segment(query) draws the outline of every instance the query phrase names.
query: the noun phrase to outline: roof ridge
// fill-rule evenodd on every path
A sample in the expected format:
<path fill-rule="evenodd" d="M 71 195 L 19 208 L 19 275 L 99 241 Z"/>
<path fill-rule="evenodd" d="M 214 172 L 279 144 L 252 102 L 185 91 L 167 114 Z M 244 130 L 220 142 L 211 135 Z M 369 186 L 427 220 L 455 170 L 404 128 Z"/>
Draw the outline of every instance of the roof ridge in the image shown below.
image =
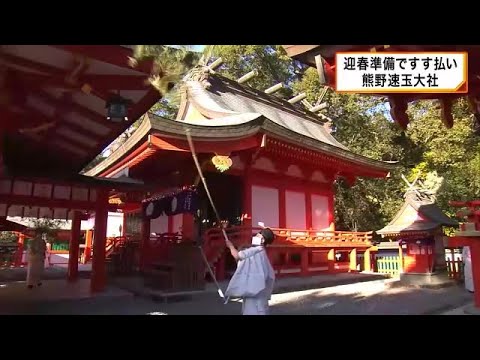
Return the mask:
<path fill-rule="evenodd" d="M 233 87 L 237 87 L 260 96 L 270 101 L 275 104 L 283 106 L 288 111 L 292 111 L 298 115 L 307 116 L 306 120 L 309 120 L 315 123 L 323 124 L 327 122 L 319 116 L 307 109 L 303 106 L 299 106 L 295 104 L 290 103 L 286 100 L 277 96 L 274 94 L 268 94 L 263 91 L 257 89 L 246 84 L 241 84 L 236 81 L 218 73 L 217 72 L 213 73 L 209 72 L 206 76 L 207 83 L 209 77 L 216 78 L 224 83 L 227 83 Z M 206 88 L 208 91 L 208 86 Z"/>

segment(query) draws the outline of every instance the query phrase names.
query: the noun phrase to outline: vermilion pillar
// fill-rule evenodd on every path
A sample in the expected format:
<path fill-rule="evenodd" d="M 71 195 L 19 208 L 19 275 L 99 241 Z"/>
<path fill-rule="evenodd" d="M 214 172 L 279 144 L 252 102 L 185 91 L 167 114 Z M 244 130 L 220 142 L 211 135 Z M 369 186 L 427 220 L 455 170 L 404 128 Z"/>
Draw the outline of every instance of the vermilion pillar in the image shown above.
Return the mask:
<path fill-rule="evenodd" d="M 92 252 L 93 234 L 93 230 L 89 229 L 91 230 L 86 230 L 85 237 L 84 259 L 83 262 L 84 264 L 90 261 Z"/>
<path fill-rule="evenodd" d="M 480 207 L 480 199 L 468 202 L 464 202 L 450 201 L 449 204 L 454 207 L 463 207 L 469 210 L 457 212 L 457 216 L 465 218 L 468 221 L 460 226 L 460 230 L 455 233 L 453 237 L 449 238 L 448 242 L 450 247 L 470 246 L 470 250 L 472 267 L 472 273 L 474 289 L 474 305 L 477 313 L 480 308 L 480 210 L 476 210 Z"/>
<path fill-rule="evenodd" d="M 306 227 L 309 231 L 310 230 L 313 228 L 312 209 L 312 193 L 309 191 L 308 190 L 305 194 L 305 201 L 306 221 Z"/>
<path fill-rule="evenodd" d="M 332 273 L 333 272 L 335 272 L 335 249 L 329 249 L 328 254 L 327 252 L 328 266 L 328 271 Z"/>
<path fill-rule="evenodd" d="M 79 239 L 81 235 L 81 221 L 82 217 L 80 211 L 75 211 L 73 214 L 71 229 L 71 235 L 69 247 L 68 273 L 67 277 L 68 281 L 72 282 L 78 280 L 78 268 L 79 246 Z"/>
<path fill-rule="evenodd" d="M 364 253 L 364 271 L 368 271 L 368 272 L 372 271 L 371 262 L 371 251 L 370 249 L 366 249 Z"/>
<path fill-rule="evenodd" d="M 150 230 L 151 223 L 149 218 L 144 217 L 142 220 L 141 236 L 140 261 L 140 271 L 144 271 L 146 268 L 148 264 L 148 260 L 150 244 L 150 240 L 151 228 Z"/>
<path fill-rule="evenodd" d="M 24 249 L 24 245 L 25 235 L 22 233 L 21 232 L 18 236 L 18 246 L 15 261 L 15 266 L 18 266 L 22 265 L 23 255 Z"/>
<path fill-rule="evenodd" d="M 472 272 L 474 287 L 474 301 L 476 309 L 480 309 L 480 239 L 477 237 L 471 241 L 470 250 L 471 248 L 472 266 Z"/>
<path fill-rule="evenodd" d="M 95 222 L 92 265 L 91 284 L 91 292 L 99 292 L 104 290 L 106 285 L 106 238 L 108 214 L 108 192 L 102 189 L 97 191 L 97 207 L 95 213 Z"/>
<path fill-rule="evenodd" d="M 283 187 L 279 189 L 279 202 L 278 206 L 279 210 L 279 227 L 281 228 L 285 228 L 287 227 L 286 222 L 286 191 L 284 187 Z"/>
<path fill-rule="evenodd" d="M 182 232 L 182 237 L 183 241 L 194 241 L 196 235 L 194 229 L 194 217 L 193 215 L 189 213 L 185 213 L 184 215 L 183 213 Z"/>
<path fill-rule="evenodd" d="M 123 213 L 122 231 L 121 235 L 122 237 L 126 237 L 127 233 L 127 228 L 126 230 L 127 224 L 127 214 L 125 213 Z"/>
<path fill-rule="evenodd" d="M 469 246 L 470 248 L 471 259 L 472 267 L 472 273 L 474 289 L 474 304 L 477 309 L 480 309 L 480 237 L 478 236 L 466 237 L 468 236 L 461 236 L 457 237 L 453 237 L 449 239 L 449 246 L 454 247 Z"/>
<path fill-rule="evenodd" d="M 404 272 L 403 254 L 403 250 L 402 245 L 399 245 L 399 272 L 402 273 Z"/>
<path fill-rule="evenodd" d="M 357 271 L 357 249 L 352 249 L 349 254 L 349 272 L 353 272 Z"/>

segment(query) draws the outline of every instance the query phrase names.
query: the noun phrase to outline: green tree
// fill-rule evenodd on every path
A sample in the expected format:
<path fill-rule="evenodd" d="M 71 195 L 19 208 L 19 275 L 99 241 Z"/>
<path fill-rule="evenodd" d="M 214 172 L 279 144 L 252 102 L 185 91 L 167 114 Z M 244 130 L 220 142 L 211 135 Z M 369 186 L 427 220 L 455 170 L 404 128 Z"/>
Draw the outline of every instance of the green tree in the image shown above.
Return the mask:
<path fill-rule="evenodd" d="M 0 232 L 0 243 L 16 243 L 17 241 L 17 236 L 14 232 L 8 231 L 4 231 Z"/>
<path fill-rule="evenodd" d="M 259 90 L 264 90 L 281 82 L 288 86 L 275 93 L 276 96 L 286 97 L 290 97 L 293 92 L 289 86 L 298 79 L 303 70 L 303 66 L 299 63 L 294 61 L 286 55 L 285 51 L 281 45 L 216 45 L 213 49 L 213 56 L 222 58 L 224 64 L 217 70 L 220 74 L 231 79 L 237 79 L 251 71 L 256 71 L 257 75 L 248 81 L 248 85 Z"/>
<path fill-rule="evenodd" d="M 332 120 L 331 128 L 333 136 L 353 152 L 373 159 L 398 162 L 398 167 L 388 179 L 379 179 L 359 178 L 353 186 L 349 186 L 345 181 L 339 180 L 335 183 L 336 192 L 335 201 L 335 221 L 338 229 L 366 231 L 379 229 L 391 220 L 401 204 L 405 185 L 401 179 L 401 175 L 411 163 L 415 164 L 418 154 L 410 147 L 411 143 L 389 118 L 388 111 L 384 98 L 361 95 L 340 94 L 329 90 L 321 100 L 329 105 L 322 113 Z M 316 69 L 310 68 L 305 71 L 303 78 L 293 85 L 297 92 L 306 92 L 309 103 L 316 103 L 324 91 L 323 87 L 320 83 Z"/>
<path fill-rule="evenodd" d="M 412 169 L 409 175 L 411 179 L 417 177 L 423 181 L 433 172 L 444 179 L 437 195 L 438 204 L 451 215 L 455 214 L 455 209 L 449 207 L 448 200 L 470 200 L 480 197 L 480 183 L 478 175 L 480 168 L 480 138 L 472 132 L 473 120 L 466 99 L 459 99 L 453 106 L 454 127 L 450 129 L 445 128 L 441 123 L 439 105 L 434 101 L 419 101 L 409 108 L 409 114 L 413 121 L 407 132 L 409 137 L 415 145 L 422 149 L 422 157 Z"/>
<path fill-rule="evenodd" d="M 379 160 L 396 161 L 398 166 L 388 179 L 377 179 L 359 178 L 352 187 L 341 180 L 336 181 L 336 197 L 335 212 L 337 228 L 348 230 L 376 230 L 386 225 L 399 209 L 403 201 L 403 195 L 407 187 L 400 176 L 404 174 L 411 180 L 417 177 L 429 186 L 441 185 L 437 193 L 438 202 L 442 209 L 450 213 L 454 211 L 448 207 L 448 200 L 464 200 L 480 197 L 480 151 L 479 138 L 474 136 L 471 130 L 472 120 L 466 101 L 461 100 L 453 107 L 455 123 L 453 129 L 447 129 L 441 124 L 439 106 L 433 101 L 421 101 L 410 104 L 409 114 L 412 121 L 407 130 L 403 131 L 392 121 L 385 98 L 360 95 L 340 94 L 330 91 L 324 92 L 324 87 L 319 83 L 317 70 L 303 66 L 287 57 L 283 49 L 276 45 L 224 45 L 208 46 L 203 55 L 186 56 L 189 49 L 171 50 L 162 45 L 139 47 L 138 59 L 154 56 L 157 67 L 157 75 L 152 76 L 152 82 L 165 96 L 151 109 L 164 117 L 175 118 L 178 107 L 178 93 L 184 76 L 195 69 L 197 64 L 207 64 L 212 55 L 223 58 L 223 64 L 215 70 L 228 78 L 236 79 L 255 69 L 258 75 L 249 80 L 248 85 L 262 91 L 280 81 L 289 86 L 274 94 L 285 98 L 301 92 L 306 92 L 308 102 L 315 105 L 320 99 L 329 105 L 322 113 L 332 120 L 331 127 L 333 136 L 355 153 Z"/>
<path fill-rule="evenodd" d="M 52 243 L 52 244 L 57 242 L 57 236 L 56 238 L 58 232 L 61 228 L 65 221 L 56 219 L 38 218 L 40 219 L 33 219 L 31 227 L 34 231 L 42 234 L 46 234 L 47 242 Z"/>

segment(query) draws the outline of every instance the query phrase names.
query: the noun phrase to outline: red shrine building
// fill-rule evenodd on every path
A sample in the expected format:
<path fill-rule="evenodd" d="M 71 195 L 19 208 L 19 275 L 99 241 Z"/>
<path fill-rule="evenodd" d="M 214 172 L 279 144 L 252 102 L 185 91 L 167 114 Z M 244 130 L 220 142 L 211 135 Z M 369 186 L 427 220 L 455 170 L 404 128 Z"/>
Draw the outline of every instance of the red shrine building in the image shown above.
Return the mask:
<path fill-rule="evenodd" d="M 72 220 L 69 256 L 68 281 L 78 280 L 78 257 L 81 222 L 95 212 L 94 236 L 91 279 L 91 290 L 95 292 L 104 290 L 106 283 L 106 263 L 105 259 L 108 211 L 127 211 L 128 204 L 111 203 L 108 198 L 122 194 L 126 199 L 138 196 L 137 203 L 141 200 L 146 189 L 143 184 L 83 176 L 79 172 L 162 97 L 160 93 L 147 81 L 151 75 L 152 62 L 141 62 L 133 69 L 128 61 L 133 56 L 132 45 L 1 45 L 0 53 L 0 218 L 15 217 L 49 218 L 53 219 Z M 117 110 L 119 104 L 129 103 L 129 108 L 121 117 L 112 110 Z"/>
<path fill-rule="evenodd" d="M 220 279 L 235 268 L 226 253 L 224 243 L 215 217 L 200 180 L 186 136 L 189 131 L 211 195 L 231 240 L 238 246 L 247 245 L 260 222 L 274 229 L 278 237 L 268 251 L 277 275 L 306 275 L 315 273 L 370 269 L 371 233 L 336 231 L 334 220 L 334 180 L 343 178 L 352 185 L 357 177 L 384 178 L 392 168 L 392 164 L 367 158 L 353 153 L 333 137 L 320 117 L 298 105 L 213 73 L 207 69 L 186 81 L 182 94 L 180 109 L 175 121 L 147 113 L 132 136 L 106 159 L 85 174 L 97 177 L 138 179 L 158 186 L 158 192 L 150 196 L 160 198 L 184 187 L 198 191 L 198 210 L 194 213 L 158 214 L 150 218 L 140 209 L 125 213 L 124 234 L 131 236 L 145 234 L 142 240 L 143 260 L 148 256 L 150 263 L 165 256 L 167 242 L 176 243 L 202 239 L 205 252 Z"/>

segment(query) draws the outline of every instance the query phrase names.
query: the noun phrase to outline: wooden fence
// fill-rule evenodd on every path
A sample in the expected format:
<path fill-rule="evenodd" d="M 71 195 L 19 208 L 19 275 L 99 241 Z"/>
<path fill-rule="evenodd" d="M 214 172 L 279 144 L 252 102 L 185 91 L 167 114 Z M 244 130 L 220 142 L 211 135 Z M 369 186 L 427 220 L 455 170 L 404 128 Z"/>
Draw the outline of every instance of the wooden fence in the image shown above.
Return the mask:
<path fill-rule="evenodd" d="M 400 256 L 381 256 L 376 258 L 376 266 L 377 272 L 383 274 L 387 274 L 391 276 L 399 276 L 401 267 L 400 260 Z M 459 281 L 464 281 L 463 260 L 458 258 L 454 260 L 447 258 L 446 263 L 447 271 L 449 278 Z"/>
<path fill-rule="evenodd" d="M 387 274 L 391 276 L 398 276 L 400 273 L 400 257 L 398 256 L 382 256 L 376 258 L 376 263 L 377 272 L 383 274 Z"/>

